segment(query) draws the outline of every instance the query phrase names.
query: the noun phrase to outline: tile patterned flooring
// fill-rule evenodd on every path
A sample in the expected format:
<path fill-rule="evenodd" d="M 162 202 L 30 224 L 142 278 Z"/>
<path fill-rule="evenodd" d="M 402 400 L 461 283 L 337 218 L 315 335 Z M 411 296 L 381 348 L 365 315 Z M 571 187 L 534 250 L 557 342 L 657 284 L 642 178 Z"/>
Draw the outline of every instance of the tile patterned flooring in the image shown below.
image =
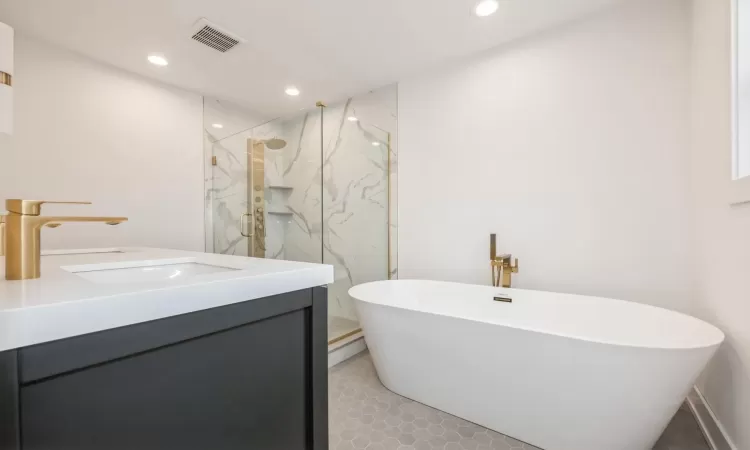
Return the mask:
<path fill-rule="evenodd" d="M 710 446 L 707 443 L 699 427 L 693 414 L 687 404 L 685 403 L 678 411 L 657 443 L 653 450 L 710 450 Z"/>
<path fill-rule="evenodd" d="M 379 381 L 368 352 L 364 352 L 336 366 L 329 370 L 329 429 L 331 450 L 351 450 L 355 449 L 384 450 L 542 450 L 530 445 L 390 392 Z M 705 450 L 709 449 L 689 409 L 683 405 L 653 450 Z"/>

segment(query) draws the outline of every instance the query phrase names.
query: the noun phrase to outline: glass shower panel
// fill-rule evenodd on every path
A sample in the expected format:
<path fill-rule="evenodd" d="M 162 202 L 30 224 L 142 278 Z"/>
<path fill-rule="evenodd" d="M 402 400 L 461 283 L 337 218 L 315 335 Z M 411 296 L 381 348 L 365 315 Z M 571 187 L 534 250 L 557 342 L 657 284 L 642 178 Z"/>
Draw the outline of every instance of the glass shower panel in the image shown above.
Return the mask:
<path fill-rule="evenodd" d="M 321 212 L 321 165 L 320 112 L 318 108 L 292 117 L 277 119 L 215 139 L 211 143 L 211 185 L 207 193 L 211 212 L 208 225 L 211 229 L 212 241 L 208 251 L 235 255 L 322 263 Z"/>
<path fill-rule="evenodd" d="M 279 119 L 253 131 L 253 135 L 268 142 L 265 157 L 265 177 L 264 181 L 267 236 L 265 257 L 269 258 L 318 263 L 322 262 L 321 213 L 321 112 L 316 108 L 290 118 Z M 281 139 L 285 143 L 270 141 L 268 139 Z"/>
<path fill-rule="evenodd" d="M 207 160 L 214 160 L 207 168 L 206 193 L 207 251 L 245 256 L 331 264 L 335 270 L 335 281 L 329 288 L 329 343 L 335 343 L 360 331 L 352 299 L 347 294 L 352 285 L 389 278 L 396 273 L 395 242 L 395 219 L 396 151 L 392 133 L 396 131 L 396 88 L 389 87 L 328 107 L 319 107 L 255 126 L 247 116 L 216 101 L 209 101 L 204 106 L 204 116 Z"/>
<path fill-rule="evenodd" d="M 250 212 L 248 200 L 248 190 L 249 186 L 247 148 L 248 143 L 251 138 L 250 130 L 238 130 L 233 134 L 223 135 L 213 134 L 214 140 L 209 141 L 210 149 L 210 173 L 209 184 L 206 195 L 208 213 L 207 224 L 211 230 L 207 237 L 207 250 L 216 253 L 244 256 L 250 256 L 248 232 L 248 216 Z"/>
<path fill-rule="evenodd" d="M 353 285 L 389 278 L 389 228 L 390 134 L 362 117 L 357 117 L 351 99 L 345 103 L 328 107 L 324 113 L 323 185 L 323 262 L 335 266 L 335 281 L 329 288 L 329 341 L 344 338 L 360 330 L 353 302 L 347 292 Z"/>

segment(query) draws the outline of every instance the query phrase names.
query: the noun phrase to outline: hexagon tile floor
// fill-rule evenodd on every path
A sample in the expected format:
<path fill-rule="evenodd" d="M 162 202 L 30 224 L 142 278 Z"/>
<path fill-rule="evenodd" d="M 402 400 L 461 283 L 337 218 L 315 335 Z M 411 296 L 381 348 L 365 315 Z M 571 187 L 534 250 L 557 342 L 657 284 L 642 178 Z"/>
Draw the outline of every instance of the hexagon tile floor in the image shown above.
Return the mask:
<path fill-rule="evenodd" d="M 533 446 L 395 394 L 385 388 L 379 380 L 367 351 L 329 370 L 329 429 L 331 450 L 351 450 L 356 449 L 383 450 L 542 450 Z M 709 449 L 689 409 L 682 407 L 653 450 L 705 450 Z"/>

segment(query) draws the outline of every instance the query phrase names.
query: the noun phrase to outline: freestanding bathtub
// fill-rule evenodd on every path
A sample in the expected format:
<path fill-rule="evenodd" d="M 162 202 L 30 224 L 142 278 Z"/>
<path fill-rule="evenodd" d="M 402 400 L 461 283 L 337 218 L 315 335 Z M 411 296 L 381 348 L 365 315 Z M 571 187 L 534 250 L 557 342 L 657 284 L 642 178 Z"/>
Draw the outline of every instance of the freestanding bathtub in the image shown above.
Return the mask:
<path fill-rule="evenodd" d="M 712 325 L 692 317 L 665 309 L 612 299 L 432 281 L 403 280 L 371 282 L 350 289 L 378 375 L 387 388 L 406 397 L 547 450 L 650 450 L 685 398 L 696 379 L 723 340 L 725 335 Z M 492 301 L 498 293 L 512 297 L 512 304 Z"/>

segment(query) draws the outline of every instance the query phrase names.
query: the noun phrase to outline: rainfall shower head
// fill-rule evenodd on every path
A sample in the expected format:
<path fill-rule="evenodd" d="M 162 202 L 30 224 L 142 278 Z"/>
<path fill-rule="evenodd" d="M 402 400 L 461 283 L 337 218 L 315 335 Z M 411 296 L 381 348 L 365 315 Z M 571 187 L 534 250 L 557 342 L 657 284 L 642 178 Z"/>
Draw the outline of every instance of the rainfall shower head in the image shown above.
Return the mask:
<path fill-rule="evenodd" d="M 278 138 L 275 137 L 273 138 L 265 141 L 265 144 L 268 149 L 273 150 L 279 150 L 284 148 L 287 144 L 285 140 Z"/>

